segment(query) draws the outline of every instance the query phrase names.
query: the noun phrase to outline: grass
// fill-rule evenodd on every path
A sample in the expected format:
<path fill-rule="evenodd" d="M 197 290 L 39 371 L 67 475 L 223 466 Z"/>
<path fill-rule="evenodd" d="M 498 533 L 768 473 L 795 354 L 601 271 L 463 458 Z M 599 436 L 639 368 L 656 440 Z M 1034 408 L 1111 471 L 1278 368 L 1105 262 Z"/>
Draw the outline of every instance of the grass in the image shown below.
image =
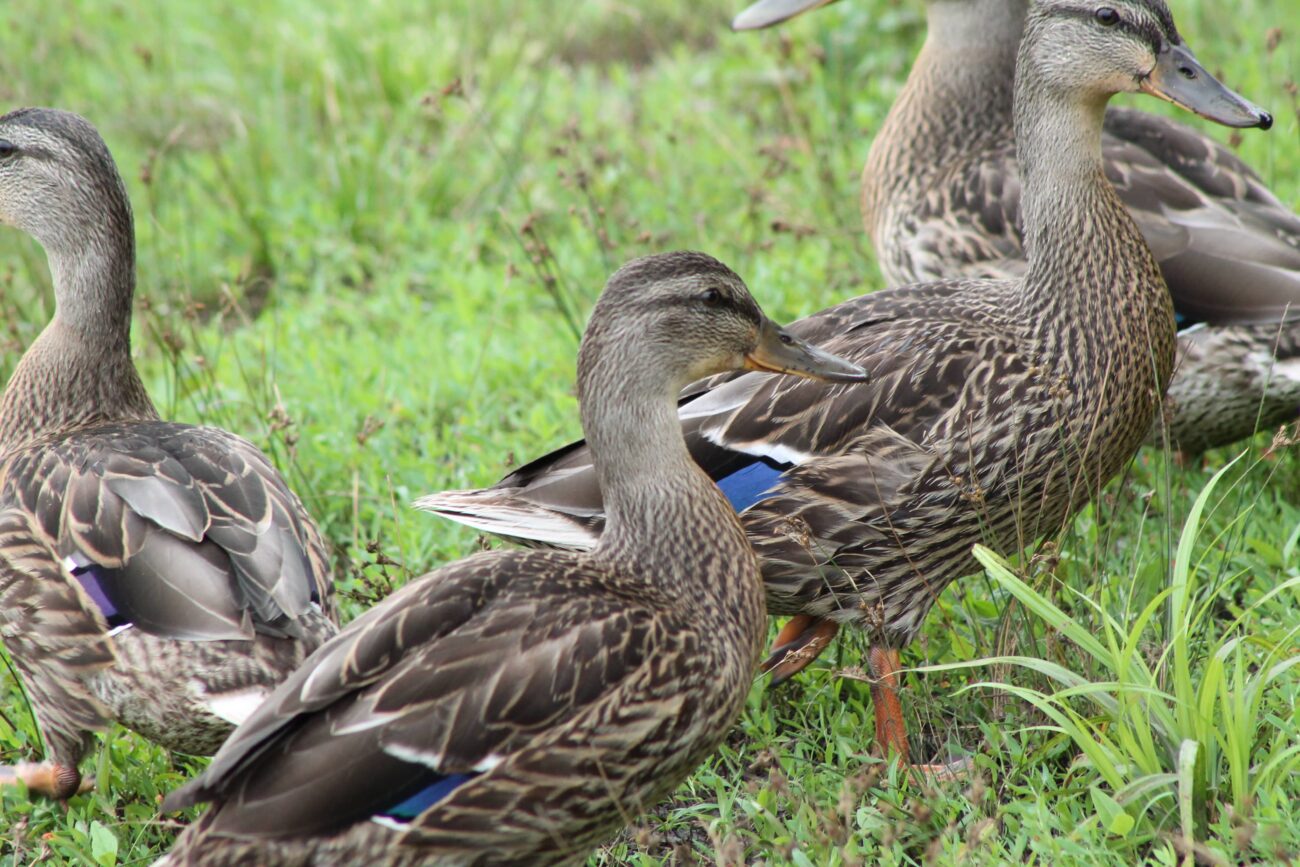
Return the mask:
<path fill-rule="evenodd" d="M 423 491 L 490 483 L 509 467 L 579 434 L 572 388 L 577 332 L 607 273 L 630 256 L 679 247 L 704 249 L 734 265 L 774 318 L 789 320 L 881 285 L 856 215 L 856 174 L 924 31 L 918 2 L 851 0 L 771 33 L 732 36 L 724 25 L 740 4 L 696 3 L 313 2 L 286 0 L 221 9 L 157 0 L 136 4 L 61 1 L 0 9 L 0 91 L 5 105 L 50 104 L 82 112 L 102 128 L 136 203 L 140 276 L 135 354 L 160 409 L 177 420 L 223 424 L 272 452 L 332 540 L 348 616 L 413 576 L 475 548 L 474 534 L 410 511 L 408 502 Z M 872 717 L 860 637 L 842 638 L 822 664 L 787 689 L 756 688 L 734 736 L 655 815 L 593 857 L 594 863 L 967 864 L 1280 863 L 1300 856 L 1295 605 L 1300 601 L 1300 464 L 1285 446 L 1265 460 L 1269 435 L 1185 469 L 1149 450 L 1061 540 L 1013 561 L 982 555 L 988 570 L 947 590 L 911 651 L 905 706 L 921 752 L 974 754 L 974 779 L 932 787 L 871 760 Z M 157 815 L 158 797 L 201 766 L 115 729 L 97 756 L 100 790 L 61 807 L 0 793 L 0 864 L 145 864 L 165 850 L 178 825 Z M 1202 62 L 1279 117 L 1274 131 L 1233 138 L 1284 201 L 1300 206 L 1299 48 L 1281 1 L 1241 0 L 1229 15 L 1207 0 L 1186 0 L 1173 10 Z M 11 231 L 0 236 L 0 376 L 5 376 L 52 310 L 41 250 Z M 10 674 L 0 669 L 0 761 L 39 752 L 33 721 Z"/>

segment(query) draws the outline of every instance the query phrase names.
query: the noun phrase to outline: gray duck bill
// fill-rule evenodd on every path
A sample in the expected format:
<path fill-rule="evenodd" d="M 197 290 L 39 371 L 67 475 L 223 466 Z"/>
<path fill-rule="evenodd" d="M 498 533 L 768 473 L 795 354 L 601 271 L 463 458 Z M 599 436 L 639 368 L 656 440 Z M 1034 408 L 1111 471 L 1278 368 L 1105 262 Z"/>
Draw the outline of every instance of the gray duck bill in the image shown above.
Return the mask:
<path fill-rule="evenodd" d="M 1201 66 L 1191 51 L 1185 46 L 1166 45 L 1158 55 L 1155 67 L 1141 80 L 1140 87 L 1146 93 L 1168 101 L 1209 120 L 1231 127 L 1243 128 L 1256 127 L 1267 130 L 1273 123 L 1272 115 L 1225 86 Z"/>
<path fill-rule="evenodd" d="M 828 382 L 859 383 L 869 381 L 869 374 L 859 366 L 820 349 L 792 335 L 766 318 L 760 326 L 756 345 L 745 357 L 745 367 L 749 370 L 789 374 Z"/>
<path fill-rule="evenodd" d="M 773 26 L 809 10 L 836 2 L 836 0 L 758 0 L 733 18 L 732 29 L 736 31 L 759 29 Z"/>

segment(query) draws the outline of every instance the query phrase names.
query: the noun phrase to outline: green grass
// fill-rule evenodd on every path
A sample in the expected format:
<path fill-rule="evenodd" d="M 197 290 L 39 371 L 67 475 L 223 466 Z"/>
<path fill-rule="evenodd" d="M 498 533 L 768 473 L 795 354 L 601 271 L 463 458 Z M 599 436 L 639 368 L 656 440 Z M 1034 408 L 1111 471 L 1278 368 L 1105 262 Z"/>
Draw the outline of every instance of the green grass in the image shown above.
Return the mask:
<path fill-rule="evenodd" d="M 856 174 L 923 33 L 919 2 L 852 0 L 768 34 L 731 35 L 724 26 L 740 2 L 562 3 L 450 0 L 437 4 L 286 0 L 257 4 L 55 2 L 0 9 L 0 91 L 5 105 L 48 104 L 83 112 L 101 128 L 125 175 L 136 207 L 140 277 L 135 353 L 158 404 L 173 419 L 223 424 L 273 453 L 332 540 L 348 616 L 410 577 L 476 548 L 475 535 L 409 509 L 420 492 L 490 483 L 510 466 L 579 435 L 572 385 L 577 332 L 607 273 L 630 256 L 682 246 L 710 251 L 738 269 L 772 316 L 786 321 L 881 285 L 856 212 Z M 949 588 L 910 653 L 905 707 L 921 754 L 974 753 L 974 779 L 929 787 L 869 758 L 873 724 L 860 637 L 844 637 L 817 668 L 787 689 L 756 687 L 735 736 L 657 814 L 595 857 L 598 863 L 936 864 L 1169 864 L 1285 861 L 1300 854 L 1295 605 L 1300 604 L 1300 462 L 1285 448 L 1265 461 L 1266 434 L 1210 488 L 1236 452 L 1219 452 L 1187 470 L 1148 450 L 1061 541 Z M 101 788 L 62 807 L 0 793 L 0 863 L 146 863 L 165 850 L 178 825 L 157 815 L 157 799 L 200 766 L 116 729 L 96 758 Z M 1265 31 L 1294 19 L 1285 0 L 1242 0 L 1232 6 L 1189 0 L 1173 10 L 1201 61 L 1279 117 L 1272 132 L 1241 134 L 1239 149 L 1287 202 L 1300 206 L 1299 34 L 1286 29 L 1270 51 Z M 48 318 L 52 302 L 42 253 L 27 238 L 0 233 L 0 378 Z M 37 733 L 11 675 L 0 669 L 0 761 L 36 756 Z"/>

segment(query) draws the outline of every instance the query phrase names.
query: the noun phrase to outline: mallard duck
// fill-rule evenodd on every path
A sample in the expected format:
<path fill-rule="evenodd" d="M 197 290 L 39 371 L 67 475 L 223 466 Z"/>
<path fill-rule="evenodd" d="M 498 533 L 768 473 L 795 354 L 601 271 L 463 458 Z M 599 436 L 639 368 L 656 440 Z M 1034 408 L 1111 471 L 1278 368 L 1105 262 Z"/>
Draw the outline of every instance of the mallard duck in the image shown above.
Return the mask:
<path fill-rule="evenodd" d="M 1164 416 L 1170 441 L 1187 455 L 1230 443 L 1300 416 L 1300 218 L 1276 198 L 1254 171 L 1227 148 L 1185 124 L 1135 109 L 1112 107 L 1105 116 L 1102 146 L 1105 170 L 1159 261 L 1180 321 L 1179 354 Z M 963 277 L 1009 279 L 1025 272 L 1019 169 L 1014 141 L 1012 81 L 1028 0 L 933 0 L 927 3 L 928 36 L 906 83 L 871 146 L 862 181 L 862 212 L 887 282 L 895 284 Z M 825 0 L 763 0 L 741 13 L 732 24 L 739 29 L 768 26 L 829 2 Z M 1163 444 L 1165 423 L 1155 425 L 1147 442 Z"/>
<path fill-rule="evenodd" d="M 698 253 L 672 253 L 635 260 L 613 275 L 595 307 L 578 355 L 578 388 L 582 422 L 608 511 L 608 528 L 591 553 L 491 551 L 448 565 L 411 583 L 349 626 L 305 663 L 225 745 L 202 776 L 167 798 L 165 810 L 209 800 L 216 803 L 180 840 L 166 863 L 183 865 L 334 864 L 548 865 L 581 863 L 591 849 L 670 792 L 723 738 L 744 705 L 766 624 L 758 565 L 734 511 L 685 449 L 675 411 L 677 390 L 702 375 L 745 368 L 781 371 L 838 382 L 862 381 L 863 370 L 803 344 L 767 321 L 739 277 L 717 260 Z"/>
<path fill-rule="evenodd" d="M 109 151 L 92 125 L 77 115 L 50 109 L 22 109 L 0 117 L 0 220 L 33 236 L 46 250 L 55 288 L 56 314 L 19 362 L 0 400 L 0 634 L 26 688 L 50 761 L 2 770 L 0 780 L 23 779 L 31 790 L 61 799 L 80 789 L 79 763 L 97 732 L 114 720 L 173 750 L 210 755 L 271 688 L 336 630 L 329 565 L 319 532 L 281 476 L 255 446 L 223 430 L 162 422 L 130 358 L 130 329 L 135 278 L 133 217 L 126 191 Z"/>
<path fill-rule="evenodd" d="M 766 666 L 780 679 L 798 671 L 825 646 L 843 622 L 868 630 L 878 743 L 906 760 L 908 753 L 896 689 L 898 650 L 914 637 L 937 595 L 950 581 L 978 570 L 971 548 L 979 541 L 1009 553 L 1054 532 L 1136 453 L 1152 423 L 1174 365 L 1175 325 L 1170 297 L 1153 257 L 1101 167 L 1101 120 L 1106 101 L 1117 91 L 1152 93 L 1235 127 L 1270 126 L 1271 118 L 1205 73 L 1183 43 L 1162 0 L 1041 0 L 1030 14 L 1016 79 L 1017 126 L 1029 260 L 1025 275 L 1012 280 L 956 279 L 882 291 L 839 304 L 791 326 L 798 335 L 862 365 L 874 378 L 867 385 L 829 386 L 752 374 L 698 384 L 684 391 L 678 416 L 692 454 L 729 497 L 760 557 L 770 613 L 796 615 L 782 631 Z M 603 523 L 602 503 L 587 448 L 576 443 L 524 466 L 489 489 L 432 495 L 417 505 L 475 527 L 517 539 L 567 546 L 595 545 Z"/>

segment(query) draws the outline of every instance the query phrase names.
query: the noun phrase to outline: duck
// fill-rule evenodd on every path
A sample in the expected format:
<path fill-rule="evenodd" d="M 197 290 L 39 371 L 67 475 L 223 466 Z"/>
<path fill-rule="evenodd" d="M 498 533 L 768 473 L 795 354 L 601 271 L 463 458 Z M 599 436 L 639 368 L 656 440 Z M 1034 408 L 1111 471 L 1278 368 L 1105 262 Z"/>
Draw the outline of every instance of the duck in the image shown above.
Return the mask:
<path fill-rule="evenodd" d="M 1279 427 L 1300 417 L 1300 217 L 1277 198 L 1255 171 L 1224 145 L 1184 123 L 1134 108 L 1114 106 L 1105 115 L 1102 143 L 1104 169 L 1153 251 L 1170 288 L 1180 327 L 1178 358 L 1163 412 L 1147 437 L 1150 445 L 1170 444 L 1185 458 Z M 1024 273 L 1026 262 L 1020 172 L 1014 138 L 1012 81 L 1028 0 L 928 0 L 926 40 L 895 103 L 873 140 L 862 176 L 860 209 L 885 279 L 891 285 L 964 277 L 1010 279 Z M 735 17 L 735 29 L 767 27 L 828 3 L 824 0 L 761 0 Z"/>
<path fill-rule="evenodd" d="M 32 236 L 46 251 L 56 303 L 53 317 L 19 360 L 0 398 L 0 636 L 24 687 L 46 749 L 46 760 L 0 769 L 0 783 L 24 782 L 31 793 L 64 800 L 86 784 L 78 766 L 99 733 L 115 722 L 178 752 L 209 756 L 272 688 L 337 630 L 330 562 L 320 531 L 268 458 L 255 445 L 221 429 L 164 421 L 149 396 L 131 358 L 132 303 L 136 281 L 134 226 L 129 198 L 114 161 L 96 128 L 82 116 L 52 108 L 22 108 L 0 116 L 0 221 Z"/>
<path fill-rule="evenodd" d="M 583 863 L 591 849 L 671 792 L 723 739 L 744 706 L 767 624 L 757 560 L 729 502 L 688 454 L 676 415 L 676 392 L 703 375 L 755 368 L 843 384 L 863 381 L 864 370 L 799 341 L 766 318 L 737 274 L 707 254 L 685 251 L 635 259 L 613 274 L 595 305 L 578 352 L 578 391 L 581 419 L 608 511 L 606 531 L 591 552 L 502 549 L 480 553 L 418 578 L 359 618 L 307 660 L 228 741 L 203 774 L 165 799 L 167 811 L 205 801 L 215 804 L 177 840 L 167 865 L 328 864 L 550 865 Z"/>
<path fill-rule="evenodd" d="M 681 393 L 678 417 L 692 455 L 728 496 L 760 558 L 770 614 L 790 616 L 763 666 L 778 683 L 807 666 L 846 623 L 866 631 L 878 750 L 910 761 L 899 692 L 900 651 L 919 631 L 936 597 L 950 582 L 980 570 L 971 550 L 978 542 L 1008 556 L 1057 533 L 1136 454 L 1155 419 L 1174 366 L 1176 325 L 1169 291 L 1144 237 L 1103 171 L 1101 140 L 1104 105 L 1117 92 L 1146 92 L 1233 127 L 1270 127 L 1272 116 L 1223 86 L 1196 62 L 1162 0 L 1040 0 L 1029 13 L 1015 78 L 1016 126 L 1028 260 L 1024 275 L 1008 280 L 957 278 L 884 290 L 838 304 L 789 326 L 792 332 L 868 369 L 870 384 L 835 385 L 780 379 L 754 372 L 695 383 Z M 487 489 L 435 493 L 416 502 L 422 508 L 490 533 L 538 545 L 584 547 L 598 543 L 605 514 L 586 445 L 575 443 L 524 465 Z"/>

